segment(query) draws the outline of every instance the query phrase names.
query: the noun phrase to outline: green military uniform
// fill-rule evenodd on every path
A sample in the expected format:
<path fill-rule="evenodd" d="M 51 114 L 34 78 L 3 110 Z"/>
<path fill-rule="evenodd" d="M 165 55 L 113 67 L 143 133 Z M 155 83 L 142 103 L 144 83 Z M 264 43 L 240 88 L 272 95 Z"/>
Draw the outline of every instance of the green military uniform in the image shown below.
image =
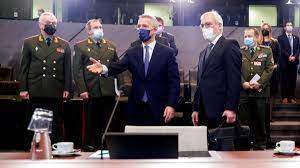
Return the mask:
<path fill-rule="evenodd" d="M 53 118 L 51 139 L 53 143 L 63 140 L 60 133 L 60 119 L 59 115 L 62 108 L 62 103 L 63 91 L 71 91 L 72 82 L 71 59 L 71 51 L 68 42 L 56 36 L 49 37 L 50 40 L 47 46 L 46 41 L 42 35 L 35 35 L 37 36 L 30 37 L 24 40 L 22 52 L 22 57 L 20 65 L 20 69 L 18 78 L 20 81 L 20 91 L 28 91 L 30 99 L 30 112 L 27 112 L 28 116 L 26 119 L 29 123 L 32 113 L 35 108 L 45 108 L 53 111 Z M 24 145 L 29 145 L 27 141 Z M 29 143 L 30 141 L 32 137 L 29 137 Z"/>
<path fill-rule="evenodd" d="M 63 95 L 63 91 L 70 91 L 72 82 L 71 75 L 71 53 L 69 45 L 66 41 L 58 37 L 53 36 L 50 46 L 47 46 L 46 42 L 42 35 L 38 35 L 25 39 L 23 46 L 22 53 L 22 57 L 20 67 L 19 79 L 21 83 L 20 91 L 28 91 L 30 96 L 30 97 L 53 98 L 62 98 Z"/>
<path fill-rule="evenodd" d="M 100 136 L 104 129 L 109 117 L 109 115 L 113 108 L 115 92 L 114 86 L 114 78 L 110 77 L 106 78 L 88 71 L 87 66 L 92 64 L 90 57 L 100 61 L 103 64 L 108 66 L 112 62 L 118 61 L 118 57 L 116 51 L 116 47 L 112 43 L 107 40 L 103 39 L 99 42 L 94 42 L 90 37 L 84 40 L 77 43 L 74 47 L 75 52 L 74 63 L 74 77 L 79 94 L 86 92 L 88 92 L 89 96 L 89 100 L 85 106 L 87 110 L 86 144 L 96 146 L 100 145 L 101 136 Z"/>
<path fill-rule="evenodd" d="M 257 73 L 260 77 L 260 78 L 257 82 L 261 85 L 261 89 L 259 91 L 255 90 L 246 90 L 242 87 L 240 98 L 240 109 L 239 107 L 240 115 L 240 119 L 243 124 L 250 125 L 253 138 L 254 146 L 260 149 L 264 149 L 266 146 L 266 137 L 265 120 L 265 116 L 267 108 L 267 98 L 269 98 L 270 93 L 270 89 L 269 82 L 272 75 L 274 63 L 272 52 L 270 48 L 265 46 L 258 46 L 251 49 L 245 46 L 241 48 L 242 58 L 242 76 L 241 85 L 245 82 L 249 82 Z"/>

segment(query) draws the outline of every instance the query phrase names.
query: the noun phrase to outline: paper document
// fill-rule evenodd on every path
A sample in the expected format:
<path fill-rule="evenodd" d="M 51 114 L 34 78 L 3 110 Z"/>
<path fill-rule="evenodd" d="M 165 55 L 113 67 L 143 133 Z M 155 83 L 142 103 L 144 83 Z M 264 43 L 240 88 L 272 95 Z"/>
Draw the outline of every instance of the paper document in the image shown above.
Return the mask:
<path fill-rule="evenodd" d="M 254 84 L 258 82 L 258 81 L 261 77 L 257 74 L 255 74 L 252 79 L 251 79 L 249 83 L 252 84 Z"/>

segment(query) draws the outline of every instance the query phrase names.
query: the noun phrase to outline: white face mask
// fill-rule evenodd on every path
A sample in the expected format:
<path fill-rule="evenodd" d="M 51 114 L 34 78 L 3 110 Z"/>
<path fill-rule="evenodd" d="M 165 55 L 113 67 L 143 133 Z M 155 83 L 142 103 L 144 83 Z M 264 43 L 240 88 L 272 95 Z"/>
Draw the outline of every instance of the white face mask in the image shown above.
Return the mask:
<path fill-rule="evenodd" d="M 216 37 L 216 36 L 213 31 L 213 28 L 209 27 L 211 28 L 202 28 L 202 31 L 204 39 L 209 41 L 212 42 Z"/>
<path fill-rule="evenodd" d="M 92 37 L 95 41 L 98 41 L 102 39 L 104 35 L 103 29 L 99 29 L 101 28 L 97 29 L 93 29 L 92 32 L 93 32 Z"/>
<path fill-rule="evenodd" d="M 156 33 L 158 35 L 162 33 L 163 31 L 163 27 L 162 26 L 158 26 Z"/>
<path fill-rule="evenodd" d="M 286 30 L 289 34 L 290 33 L 293 31 L 293 27 L 291 26 L 286 26 Z"/>

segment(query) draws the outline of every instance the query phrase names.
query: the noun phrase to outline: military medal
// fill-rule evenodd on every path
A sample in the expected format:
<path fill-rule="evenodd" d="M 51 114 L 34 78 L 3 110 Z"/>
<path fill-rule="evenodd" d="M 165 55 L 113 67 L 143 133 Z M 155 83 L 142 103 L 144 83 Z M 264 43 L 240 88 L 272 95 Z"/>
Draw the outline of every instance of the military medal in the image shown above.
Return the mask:
<path fill-rule="evenodd" d="M 57 50 L 56 48 L 57 52 L 61 53 L 65 53 L 65 52 L 63 48 L 57 48 Z"/>

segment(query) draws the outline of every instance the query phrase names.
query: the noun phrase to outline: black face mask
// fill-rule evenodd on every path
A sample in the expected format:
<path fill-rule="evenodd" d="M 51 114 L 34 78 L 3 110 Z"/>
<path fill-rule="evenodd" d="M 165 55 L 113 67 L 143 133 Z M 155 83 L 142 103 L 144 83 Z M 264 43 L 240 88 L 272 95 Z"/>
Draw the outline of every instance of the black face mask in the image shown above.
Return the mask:
<path fill-rule="evenodd" d="M 269 32 L 270 34 L 269 30 L 265 29 L 262 30 L 262 34 L 265 38 L 265 36 L 269 36 Z"/>
<path fill-rule="evenodd" d="M 53 25 L 45 25 L 44 31 L 49 35 L 53 35 L 56 31 L 56 27 Z"/>

